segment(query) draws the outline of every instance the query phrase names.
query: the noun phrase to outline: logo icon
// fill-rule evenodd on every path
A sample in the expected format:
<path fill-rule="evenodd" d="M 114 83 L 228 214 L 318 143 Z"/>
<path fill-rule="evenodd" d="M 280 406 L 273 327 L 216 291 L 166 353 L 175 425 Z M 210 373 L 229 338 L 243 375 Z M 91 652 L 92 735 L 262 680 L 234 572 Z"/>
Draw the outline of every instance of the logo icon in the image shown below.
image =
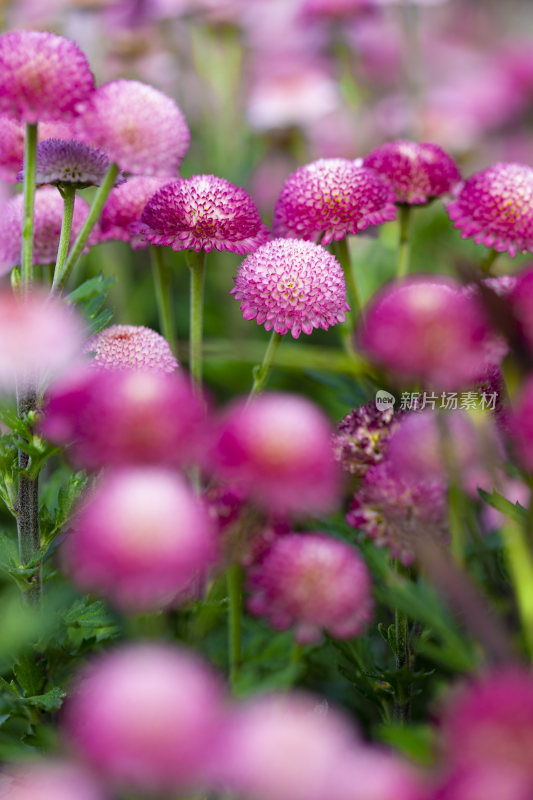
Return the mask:
<path fill-rule="evenodd" d="M 376 406 L 379 411 L 385 411 L 390 408 L 393 409 L 394 404 L 396 400 L 395 396 L 384 390 L 378 390 L 375 397 L 375 402 Z"/>

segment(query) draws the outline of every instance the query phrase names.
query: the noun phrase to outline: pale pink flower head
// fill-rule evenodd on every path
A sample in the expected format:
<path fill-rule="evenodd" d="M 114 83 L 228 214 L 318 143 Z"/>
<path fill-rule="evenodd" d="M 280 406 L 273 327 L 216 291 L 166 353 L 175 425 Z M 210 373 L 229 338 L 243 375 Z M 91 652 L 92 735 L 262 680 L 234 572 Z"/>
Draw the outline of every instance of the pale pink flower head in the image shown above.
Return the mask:
<path fill-rule="evenodd" d="M 222 480 L 242 486 L 250 499 L 273 513 L 303 513 L 312 514 L 330 509 L 336 504 L 339 488 L 339 476 L 331 449 L 331 427 L 324 413 L 307 399 L 292 394 L 272 393 L 258 397 L 248 405 L 241 401 L 233 405 L 227 412 L 219 428 L 212 456 L 214 469 Z"/>
<path fill-rule="evenodd" d="M 266 330 L 273 330 L 279 334 L 291 333 L 294 338 L 298 338 L 301 332 L 309 334 L 316 328 L 327 329 L 331 326 L 344 321 L 349 307 L 346 301 L 346 288 L 343 270 L 335 258 L 324 248 L 311 242 L 286 239 L 275 239 L 265 244 L 249 256 L 242 262 L 234 279 L 235 286 L 230 293 L 241 302 L 241 309 L 245 320 L 256 319 L 258 324 L 263 324 Z"/>
<path fill-rule="evenodd" d="M 62 197 L 56 187 L 41 187 L 35 193 L 33 256 L 33 264 L 55 264 L 60 237 L 64 206 Z M 0 219 L 0 274 L 5 274 L 21 263 L 21 245 L 23 221 L 23 194 L 18 194 L 7 201 Z M 71 236 L 73 241 L 81 229 L 88 214 L 89 206 L 83 198 L 76 196 L 75 200 Z M 83 252 L 89 252 L 90 246 L 98 243 L 98 231 L 94 229 Z"/>
<path fill-rule="evenodd" d="M 294 627 L 296 641 L 303 643 L 318 642 L 324 630 L 335 638 L 349 638 L 361 634 L 370 619 L 373 605 L 371 594 L 371 579 L 365 563 L 355 548 L 341 541 L 319 533 L 293 533 L 278 538 L 264 558 L 250 573 L 250 595 L 248 606 L 252 613 L 266 618 L 273 627 L 281 630 Z"/>
<path fill-rule="evenodd" d="M 485 375 L 490 363 L 489 341 L 493 335 L 488 326 L 483 309 L 476 297 L 465 295 L 459 283 L 447 278 L 423 276 L 396 282 L 384 287 L 371 301 L 365 312 L 359 335 L 359 344 L 370 359 L 400 378 L 420 381 L 433 389 L 458 389 L 472 384 Z"/>
<path fill-rule="evenodd" d="M 331 709 L 310 696 L 293 693 L 265 696 L 253 699 L 236 710 L 228 720 L 219 749 L 217 761 L 220 782 L 227 793 L 255 800 L 322 800 L 329 796 L 339 771 L 359 745 L 355 732 L 341 713 Z"/>
<path fill-rule="evenodd" d="M 124 183 L 112 190 L 103 208 L 100 223 L 101 236 L 99 241 L 118 240 L 129 242 L 134 249 L 147 248 L 149 242 L 142 242 L 139 237 L 134 235 L 131 229 L 132 224 L 138 222 L 149 199 L 166 183 L 169 179 L 153 176 L 132 176 Z"/>
<path fill-rule="evenodd" d="M 98 658 L 77 677 L 72 695 L 65 705 L 63 723 L 64 737 L 100 775 L 119 787 L 146 794 L 193 790 L 202 782 L 205 763 L 212 749 L 215 732 L 221 721 L 223 700 L 218 680 L 204 664 L 186 651 L 165 644 L 145 642 L 125 645 Z"/>
<path fill-rule="evenodd" d="M 51 761 L 42 761 L 17 765 L 0 774 L 0 797 L 6 800 L 61 800 L 110 800 L 109 795 L 84 768 L 67 762 Z"/>
<path fill-rule="evenodd" d="M 386 143 L 375 149 L 363 159 L 363 164 L 376 171 L 391 183 L 394 189 L 398 203 L 415 204 L 425 204 L 434 197 L 438 197 L 451 191 L 461 178 L 458 168 L 450 156 L 436 144 L 425 142 L 418 143 L 406 140 L 399 140 Z"/>
<path fill-rule="evenodd" d="M 496 163 L 491 167 L 469 177 L 458 190 L 455 198 L 447 207 L 448 213 L 456 228 L 460 229 L 462 238 L 473 237 L 475 242 L 500 252 L 507 251 L 512 258 L 519 252 L 533 252 L 533 169 L 528 166 L 512 163 Z"/>
<path fill-rule="evenodd" d="M 73 41 L 52 33 L 41 31 L 16 31 L 0 35 L 0 112 L 26 123 L 55 120 L 73 116 L 77 104 L 86 100 L 94 89 L 94 80 L 86 57 Z"/>
<path fill-rule="evenodd" d="M 6 116 L 0 116 L 0 178 L 13 184 L 16 180 L 22 164 L 24 151 L 24 127 L 21 123 Z"/>
<path fill-rule="evenodd" d="M 341 465 L 344 471 L 357 477 L 363 477 L 370 467 L 374 466 L 382 461 L 387 450 L 389 438 L 398 427 L 399 420 L 403 415 L 401 411 L 395 414 L 393 406 L 382 410 L 377 407 L 375 402 L 369 402 L 349 412 L 337 425 L 337 431 L 332 440 L 335 458 Z"/>
<path fill-rule="evenodd" d="M 56 444 L 69 447 L 69 459 L 79 468 L 98 471 L 101 467 L 139 464 L 165 464 L 177 466 L 193 461 L 202 437 L 204 417 L 202 406 L 184 374 L 179 371 L 169 374 L 152 371 L 132 370 L 108 370 L 87 368 L 70 374 L 48 389 L 40 429 L 43 435 Z"/>
<path fill-rule="evenodd" d="M 340 158 L 318 160 L 299 168 L 286 180 L 274 209 L 273 231 L 276 236 L 305 239 L 316 241 L 320 239 L 323 244 L 342 239 L 348 234 L 356 234 L 372 225 L 377 225 L 395 218 L 396 213 L 394 193 L 388 184 L 379 175 L 354 161 Z"/>
<path fill-rule="evenodd" d="M 107 598 L 116 606 L 127 611 L 147 611 L 175 604 L 199 576 L 203 578 L 216 557 L 213 526 L 205 508 L 179 476 L 163 467 L 139 467 L 121 469 L 104 474 L 96 489 L 85 499 L 64 542 L 62 552 L 65 569 L 76 586 L 86 592 L 95 592 Z"/>
<path fill-rule="evenodd" d="M 410 763 L 396 755 L 376 747 L 363 746 L 356 749 L 350 756 L 348 761 L 339 772 L 335 783 L 331 788 L 330 796 L 340 800 L 429 800 L 428 788 L 425 776 Z"/>
<path fill-rule="evenodd" d="M 125 172 L 140 175 L 155 175 L 165 177 L 175 177 L 189 146 L 190 134 L 186 119 L 174 100 L 151 86 L 134 80 L 120 79 L 103 85 L 95 91 L 81 109 L 81 116 L 77 123 L 78 138 L 95 147 L 102 148 L 112 160 Z"/>
<path fill-rule="evenodd" d="M 75 139 L 64 140 L 56 138 L 50 138 L 38 143 L 36 155 L 36 185 L 72 185 L 79 189 L 100 185 L 108 169 L 110 163 L 108 157 L 103 151 L 93 148 Z M 24 166 L 17 179 L 22 182 L 24 177 Z M 117 178 L 118 183 L 124 179 Z"/>
<path fill-rule="evenodd" d="M 178 180 L 163 187 L 149 200 L 141 217 L 141 221 L 134 229 L 143 241 L 156 245 L 170 246 L 176 251 L 188 249 L 211 251 L 212 249 L 225 250 L 242 254 L 252 251 L 267 240 L 268 232 L 251 197 L 241 188 L 222 178 L 211 175 L 195 175 L 190 178 Z"/>
<path fill-rule="evenodd" d="M 114 325 L 105 329 L 94 336 L 88 341 L 85 347 L 85 352 L 95 354 L 91 363 L 97 368 L 116 370 L 138 370 L 171 373 L 179 366 L 166 339 L 155 331 L 144 326 L 124 325 Z"/>
<path fill-rule="evenodd" d="M 71 308 L 58 298 L 49 298 L 47 294 L 34 290 L 25 297 L 14 295 L 8 288 L 0 291 L 0 388 L 12 392 L 18 383 L 30 382 L 36 384 L 59 375 L 80 357 L 85 332 L 83 324 Z"/>

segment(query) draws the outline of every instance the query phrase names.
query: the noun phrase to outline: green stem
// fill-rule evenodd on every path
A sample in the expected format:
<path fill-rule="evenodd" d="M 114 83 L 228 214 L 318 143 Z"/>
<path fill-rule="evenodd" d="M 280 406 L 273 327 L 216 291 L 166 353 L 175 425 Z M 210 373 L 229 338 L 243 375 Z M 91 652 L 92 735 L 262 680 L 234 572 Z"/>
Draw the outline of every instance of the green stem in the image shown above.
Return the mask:
<path fill-rule="evenodd" d="M 253 371 L 254 382 L 248 398 L 248 403 L 264 389 L 268 379 L 272 365 L 274 361 L 276 353 L 283 337 L 273 330 L 261 365 L 256 366 Z"/>
<path fill-rule="evenodd" d="M 28 477 L 21 472 L 19 476 L 18 486 L 17 515 L 18 548 L 21 565 L 25 565 L 32 561 L 40 546 L 38 490 L 38 475 L 34 478 Z M 20 418 L 37 407 L 37 397 L 35 391 L 25 385 L 17 390 L 17 411 Z M 28 602 L 32 605 L 38 605 L 41 597 L 41 576 L 40 568 L 30 579 L 25 595 Z M 20 449 L 18 455 L 18 465 L 20 470 L 26 470 L 29 465 L 30 457 Z"/>
<path fill-rule="evenodd" d="M 349 250 L 347 236 L 339 241 L 334 241 L 333 246 L 334 252 L 342 267 L 345 277 L 348 299 L 352 310 L 351 312 L 354 323 L 361 310 L 361 303 Z"/>
<path fill-rule="evenodd" d="M 399 240 L 396 277 L 399 279 L 407 275 L 409 271 L 410 251 L 410 236 L 409 238 L 411 215 L 411 206 L 402 203 L 399 207 Z"/>
<path fill-rule="evenodd" d="M 484 276 L 489 276 L 491 273 L 491 268 L 494 263 L 500 254 L 500 253 L 493 248 L 491 248 L 481 262 L 480 266 L 482 272 Z"/>
<path fill-rule="evenodd" d="M 522 625 L 523 634 L 529 657 L 533 661 L 533 563 L 527 539 L 529 520 L 525 524 L 525 531 L 516 523 L 508 520 L 502 530 L 503 541 L 505 556 L 511 575 Z"/>
<path fill-rule="evenodd" d="M 100 216 L 104 205 L 113 187 L 115 180 L 119 173 L 119 166 L 115 163 L 111 163 L 103 180 L 95 195 L 87 217 L 74 243 L 61 272 L 57 271 L 52 289 L 57 290 L 63 289 L 65 285 L 80 257 L 91 232 Z"/>
<path fill-rule="evenodd" d="M 21 283 L 25 290 L 33 281 L 33 236 L 35 191 L 36 157 L 38 129 L 37 123 L 26 123 L 23 188 L 24 202 L 24 212 L 22 234 L 21 275 Z"/>
<path fill-rule="evenodd" d="M 205 270 L 206 252 L 202 251 L 198 253 L 193 250 L 188 250 L 185 254 L 191 277 L 190 286 L 190 304 L 189 367 L 193 384 L 198 394 L 202 395 L 202 349 L 203 327 L 203 317 Z"/>
<path fill-rule="evenodd" d="M 170 270 L 164 261 L 163 252 L 163 248 L 155 246 L 151 246 L 150 251 L 155 291 L 160 327 L 164 337 L 166 338 L 173 352 L 176 353 L 176 341 L 174 317 L 172 303 L 171 280 L 172 276 Z"/>
<path fill-rule="evenodd" d="M 242 597 L 243 575 L 242 567 L 238 564 L 233 564 L 228 567 L 226 575 L 228 598 L 228 639 L 229 659 L 230 681 L 232 688 L 235 688 L 235 684 L 242 662 Z"/>
<path fill-rule="evenodd" d="M 394 648 L 396 667 L 397 671 L 408 669 L 412 669 L 412 659 L 410 650 L 409 633 L 409 624 L 407 615 L 401 609 L 396 608 L 394 614 Z M 409 689 L 405 690 L 405 688 L 400 684 L 394 699 L 393 708 L 393 716 L 396 721 L 402 723 L 407 722 L 410 717 L 410 707 L 411 701 Z M 409 580 L 409 571 L 396 561 L 396 572 Z"/>
<path fill-rule="evenodd" d="M 63 270 L 65 262 L 67 257 L 73 218 L 76 190 L 73 185 L 64 185 L 60 190 L 64 203 L 63 217 L 57 256 L 55 268 L 53 276 L 52 285 L 53 285 Z"/>

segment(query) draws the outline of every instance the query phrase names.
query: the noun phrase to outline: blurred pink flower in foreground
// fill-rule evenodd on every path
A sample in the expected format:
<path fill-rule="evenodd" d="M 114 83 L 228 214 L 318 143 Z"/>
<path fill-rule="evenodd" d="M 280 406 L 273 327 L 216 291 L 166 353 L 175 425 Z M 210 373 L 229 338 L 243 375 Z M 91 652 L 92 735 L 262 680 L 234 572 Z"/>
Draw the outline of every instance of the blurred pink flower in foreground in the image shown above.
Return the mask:
<path fill-rule="evenodd" d="M 345 321 L 346 312 L 350 310 L 346 300 L 346 289 L 343 271 L 339 263 L 326 249 L 311 242 L 277 239 L 262 246 L 243 261 L 234 280 L 235 286 L 231 291 L 236 300 L 240 300 L 244 318 L 248 320 L 256 319 L 258 324 L 263 324 L 266 330 L 273 330 L 279 334 L 291 333 L 294 338 L 298 338 L 301 332 L 309 335 L 317 327 L 327 330 L 331 326 Z"/>
<path fill-rule="evenodd" d="M 533 376 L 529 375 L 525 382 L 521 387 L 515 402 L 508 421 L 509 429 L 516 453 L 520 461 L 527 471 L 533 472 Z"/>
<path fill-rule="evenodd" d="M 376 225 L 395 218 L 394 193 L 388 183 L 373 171 L 346 159 L 320 159 L 297 169 L 286 181 L 274 208 L 273 229 L 275 236 L 309 239 L 327 244 L 334 240 L 341 240 L 348 234 L 356 234 L 371 225 Z"/>
<path fill-rule="evenodd" d="M 0 797 L 7 800 L 64 800 L 110 800 L 109 794 L 96 782 L 95 778 L 78 765 L 53 761 L 37 761 L 15 766 L 0 774 Z"/>
<path fill-rule="evenodd" d="M 118 786 L 144 793 L 172 791 L 193 791 L 203 784 L 204 765 L 211 753 L 216 731 L 221 722 L 222 691 L 215 677 L 202 662 L 188 652 L 163 644 L 136 643 L 123 646 L 100 657 L 78 675 L 71 697 L 65 705 L 63 723 L 64 736 L 98 773 Z"/>
<path fill-rule="evenodd" d="M 139 220 L 148 201 L 170 179 L 152 176 L 132 176 L 123 184 L 114 188 L 111 192 L 104 206 L 100 222 L 101 235 L 99 241 L 118 240 L 129 242 L 134 249 L 144 248 L 148 247 L 148 242 L 143 242 L 133 234 L 130 226 Z"/>
<path fill-rule="evenodd" d="M 171 373 L 178 367 L 178 363 L 172 352 L 166 339 L 152 329 L 143 326 L 125 325 L 113 325 L 103 330 L 89 339 L 85 347 L 85 353 L 94 353 L 94 357 L 91 363 L 97 368 L 116 370 L 146 370 L 167 373 Z"/>
<path fill-rule="evenodd" d="M 307 399 L 292 394 L 273 393 L 257 397 L 250 405 L 240 400 L 227 411 L 216 433 L 211 466 L 222 480 L 242 486 L 251 500 L 273 513 L 303 513 L 307 515 L 328 510 L 335 506 L 339 490 L 339 475 L 331 450 L 331 430 L 329 421 L 323 412 Z"/>
<path fill-rule="evenodd" d="M 62 548 L 63 562 L 72 581 L 83 590 L 97 592 L 122 609 L 133 611 L 157 609 L 174 603 L 180 594 L 186 593 L 194 579 L 204 575 L 215 559 L 214 529 L 206 510 L 179 476 L 163 467 L 132 467 L 105 473 L 94 491 L 88 495 L 76 516 Z"/>
<path fill-rule="evenodd" d="M 361 634 L 370 619 L 373 605 L 371 594 L 371 578 L 365 563 L 355 548 L 343 542 L 319 533 L 296 533 L 283 536 L 276 540 L 262 561 L 252 569 L 250 575 L 248 607 L 254 614 L 265 617 L 274 628 L 283 629 L 294 627 L 296 642 L 303 643 L 320 641 L 323 630 L 337 638 L 349 638 Z"/>

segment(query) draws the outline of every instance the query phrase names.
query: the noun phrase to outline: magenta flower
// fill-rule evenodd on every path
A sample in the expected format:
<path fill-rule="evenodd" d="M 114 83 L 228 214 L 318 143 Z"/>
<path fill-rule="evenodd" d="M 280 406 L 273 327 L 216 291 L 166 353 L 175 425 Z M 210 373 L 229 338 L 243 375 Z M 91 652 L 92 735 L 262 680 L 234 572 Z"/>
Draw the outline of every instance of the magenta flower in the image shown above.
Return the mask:
<path fill-rule="evenodd" d="M 282 630 L 294 626 L 296 642 L 303 643 L 320 641 L 323 629 L 335 638 L 349 638 L 361 634 L 370 619 L 373 605 L 371 594 L 371 579 L 366 565 L 355 548 L 343 542 L 319 533 L 296 533 L 283 536 L 276 540 L 263 560 L 251 570 L 248 607 L 254 614 L 265 617 L 274 628 Z"/>
<path fill-rule="evenodd" d="M 120 79 L 97 88 L 81 109 L 81 116 L 77 123 L 77 136 L 88 144 L 103 149 L 112 161 L 125 171 L 134 174 L 173 177 L 177 174 L 190 142 L 190 135 L 186 119 L 174 100 L 152 87 L 137 81 Z"/>
<path fill-rule="evenodd" d="M 94 79 L 85 56 L 73 41 L 52 33 L 41 31 L 16 31 L 0 35 L 0 113 L 28 123 L 61 119 L 74 115 L 78 103 L 86 100 L 94 89 Z"/>
<path fill-rule="evenodd" d="M 493 349 L 489 344 L 495 339 L 488 326 L 483 309 L 476 297 L 463 292 L 460 284 L 448 278 L 421 276 L 386 285 L 371 301 L 365 313 L 359 335 L 360 346 L 370 359 L 382 366 L 398 377 L 422 381 L 433 389 L 455 389 L 470 385 L 483 378 L 492 362 Z"/>
<path fill-rule="evenodd" d="M 207 512 L 180 477 L 162 467 L 131 467 L 105 474 L 98 486 L 85 500 L 63 545 L 63 564 L 72 581 L 84 592 L 95 592 L 107 598 L 116 606 L 127 611 L 146 611 L 162 608 L 179 602 L 181 595 L 186 595 L 193 581 L 199 577 L 203 578 L 215 559 L 214 530 Z"/>
<path fill-rule="evenodd" d="M 503 800 L 529 800 L 533 795 L 533 777 L 514 768 L 492 763 L 488 760 L 482 765 L 478 764 L 458 770 L 447 776 L 434 795 L 432 795 L 433 800 Z"/>
<path fill-rule="evenodd" d="M 518 326 L 519 333 L 521 336 L 530 352 L 533 352 L 533 266 L 530 265 L 514 276 L 515 283 L 504 296 L 508 298 L 510 303 L 510 307 Z"/>
<path fill-rule="evenodd" d="M 243 254 L 252 251 L 267 240 L 268 232 L 251 197 L 241 188 L 234 185 L 225 179 L 209 175 L 195 175 L 190 178 L 178 180 L 163 187 L 152 197 L 146 206 L 139 224 L 133 228 L 143 241 L 156 245 L 170 246 L 175 250 L 194 249 L 197 253 L 202 249 L 209 253 L 213 248 Z"/>
<path fill-rule="evenodd" d="M 0 178 L 11 183 L 15 182 L 19 173 L 23 159 L 24 153 L 24 126 L 17 121 L 5 116 L 0 116 L 0 140 L 2 143 L 0 150 Z"/>
<path fill-rule="evenodd" d="M 335 458 L 341 465 L 344 471 L 361 478 L 369 469 L 382 461 L 387 450 L 389 439 L 398 426 L 399 420 L 402 416 L 402 412 L 394 413 L 393 406 L 383 410 L 378 409 L 375 402 L 369 402 L 353 410 L 340 421 L 337 426 L 337 432 L 333 437 L 333 447 Z"/>
<path fill-rule="evenodd" d="M 424 204 L 434 197 L 438 197 L 450 191 L 462 179 L 454 161 L 437 145 L 426 142 L 417 143 L 405 140 L 397 140 L 383 145 L 375 149 L 363 159 L 364 166 L 373 169 L 391 183 L 398 203 L 417 204 Z"/>
<path fill-rule="evenodd" d="M 0 794 L 6 800 L 72 800 L 109 800 L 109 794 L 104 790 L 90 773 L 80 766 L 58 761 L 36 761 L 9 768 L 6 772 L 0 774 Z"/>
<path fill-rule="evenodd" d="M 468 178 L 457 192 L 456 197 L 447 207 L 448 213 L 456 228 L 460 229 L 462 238 L 474 237 L 474 241 L 501 252 L 507 251 L 512 258 L 519 252 L 533 252 L 533 169 L 525 165 L 509 163 L 499 163 Z"/>
<path fill-rule="evenodd" d="M 152 176 L 134 176 L 112 190 L 104 206 L 100 221 L 100 228 L 101 232 L 100 241 L 119 240 L 130 242 L 133 249 L 146 248 L 149 242 L 142 242 L 139 236 L 135 236 L 131 229 L 132 224 L 138 222 L 147 203 L 150 199 L 169 179 Z"/>
<path fill-rule="evenodd" d="M 324 245 L 343 238 L 348 234 L 356 234 L 372 225 L 376 225 L 395 218 L 394 194 L 388 184 L 375 172 L 346 159 L 321 159 L 298 169 L 286 180 L 274 209 L 273 231 L 276 236 L 321 241 Z"/>
<path fill-rule="evenodd" d="M 331 430 L 328 419 L 312 402 L 299 396 L 279 393 L 272 393 L 255 398 L 253 403 L 247 405 L 241 401 L 230 407 L 220 425 L 212 455 L 212 466 L 222 480 L 241 486 L 251 500 L 272 513 L 300 513 L 311 514 L 331 509 L 338 497 L 338 473 L 331 449 Z"/>
<path fill-rule="evenodd" d="M 105 329 L 91 338 L 87 343 L 85 349 L 85 353 L 94 353 L 92 364 L 97 368 L 116 370 L 135 370 L 171 373 L 178 367 L 178 363 L 172 352 L 166 339 L 156 332 L 144 326 L 124 325 L 114 325 Z"/>
<path fill-rule="evenodd" d="M 211 753 L 216 730 L 220 726 L 222 713 L 222 692 L 217 680 L 204 664 L 188 652 L 163 644 L 142 643 L 125 645 L 98 658 L 77 677 L 72 695 L 66 703 L 63 726 L 66 739 L 97 772 L 116 786 L 148 794 L 191 790 L 192 795 L 203 777 L 204 765 Z"/>
<path fill-rule="evenodd" d="M 508 428 L 517 454 L 522 464 L 528 471 L 533 472 L 533 376 L 530 375 L 521 388 L 519 395 L 514 404 L 508 420 Z"/>
<path fill-rule="evenodd" d="M 137 370 L 114 370 L 88 368 L 69 375 L 48 390 L 40 429 L 43 435 L 56 444 L 70 447 L 69 456 L 78 468 L 97 470 L 105 466 L 123 466 L 137 464 L 179 465 L 193 461 L 200 445 L 204 416 L 202 407 L 184 375 L 179 371 L 171 374 Z"/>
<path fill-rule="evenodd" d="M 377 8 L 379 0 L 304 0 L 301 10 L 302 17 L 312 20 L 340 20 L 373 11 Z"/>
<path fill-rule="evenodd" d="M 88 147 L 87 145 L 74 139 L 66 140 L 52 138 L 39 142 L 37 147 L 36 158 L 36 185 L 50 184 L 57 185 L 70 184 L 79 189 L 100 185 L 108 169 L 110 162 L 106 155 L 103 151 Z M 24 169 L 18 174 L 18 180 L 22 182 L 24 175 Z M 117 182 L 122 182 L 123 178 L 117 178 Z"/>
<path fill-rule="evenodd" d="M 322 247 L 310 242 L 281 239 L 276 239 L 262 246 L 243 261 L 234 280 L 235 285 L 230 293 L 241 302 L 241 309 L 245 320 L 256 319 L 258 324 L 263 324 L 266 330 L 273 330 L 279 334 L 291 333 L 294 338 L 298 338 L 301 332 L 309 334 L 316 328 L 320 327 L 326 330 L 331 326 L 346 320 L 345 312 L 350 310 L 346 300 L 346 289 L 343 271 L 336 259 Z"/>
<path fill-rule="evenodd" d="M 56 187 L 43 187 L 35 191 L 33 258 L 33 264 L 55 264 L 61 231 L 64 201 Z M 14 266 L 20 265 L 23 216 L 23 194 L 17 194 L 6 202 L 0 222 L 0 275 L 8 273 Z M 71 237 L 73 241 L 83 226 L 90 207 L 83 198 L 76 196 L 75 201 Z M 98 231 L 94 229 L 83 252 L 88 252 L 91 246 L 98 242 Z"/>

